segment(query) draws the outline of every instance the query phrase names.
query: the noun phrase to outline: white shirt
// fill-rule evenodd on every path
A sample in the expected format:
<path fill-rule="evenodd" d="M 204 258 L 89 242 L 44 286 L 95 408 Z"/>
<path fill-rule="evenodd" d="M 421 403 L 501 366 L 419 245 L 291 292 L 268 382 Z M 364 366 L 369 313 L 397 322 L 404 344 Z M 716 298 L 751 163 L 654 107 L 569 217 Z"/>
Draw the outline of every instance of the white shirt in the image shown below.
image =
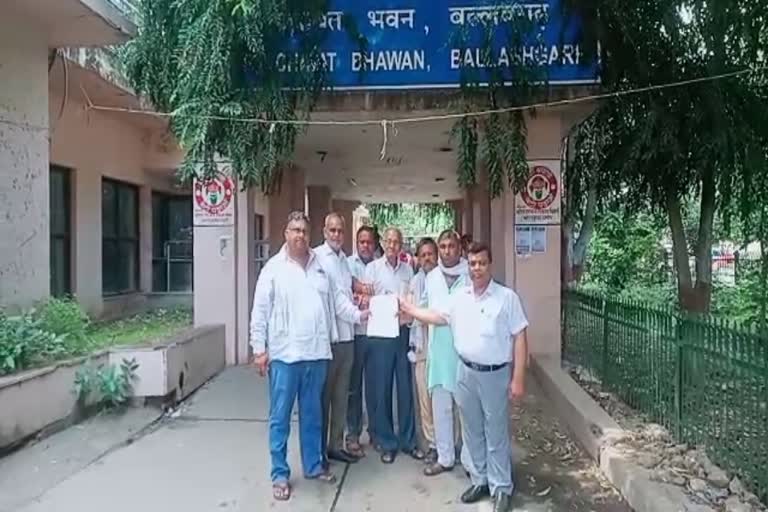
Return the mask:
<path fill-rule="evenodd" d="M 361 314 L 334 284 L 311 250 L 306 269 L 288 256 L 285 245 L 281 250 L 267 262 L 259 275 L 255 291 L 250 330 L 250 341 L 255 354 L 259 354 L 267 350 L 270 359 L 290 363 L 305 361 L 332 359 L 330 342 L 339 338 L 335 319 L 337 315 L 349 322 L 359 323 Z"/>
<path fill-rule="evenodd" d="M 411 347 L 415 348 L 418 354 L 425 356 L 426 340 L 425 326 L 419 321 L 414 319 L 411 325 L 409 342 Z M 426 274 L 421 268 L 414 276 L 410 283 L 409 291 L 413 298 L 414 303 L 419 306 L 423 306 L 422 299 L 424 294 Z"/>
<path fill-rule="evenodd" d="M 411 266 L 397 259 L 396 265 L 392 268 L 385 255 L 369 264 L 366 268 L 365 281 L 373 285 L 375 295 L 381 295 L 394 294 L 398 296 L 404 295 L 408 292 L 410 284 L 414 274 L 413 270 Z"/>
<path fill-rule="evenodd" d="M 513 360 L 513 338 L 528 326 L 528 322 L 517 294 L 512 290 L 492 280 L 484 293 L 479 298 L 475 294 L 471 284 L 451 294 L 449 299 L 434 309 L 448 321 L 452 328 L 455 348 L 461 358 L 469 362 L 485 365 L 499 365 Z"/>
<path fill-rule="evenodd" d="M 395 267 L 392 267 L 387 260 L 386 255 L 375 260 L 366 267 L 365 277 L 364 281 L 373 284 L 375 295 L 394 294 L 399 295 L 407 291 L 414 275 L 412 267 L 402 262 L 398 258 Z"/>
<path fill-rule="evenodd" d="M 368 265 L 360 258 L 358 254 L 355 254 L 348 257 L 347 260 L 348 265 L 351 275 L 356 279 L 361 282 L 365 280 L 365 270 Z M 355 325 L 355 335 L 365 335 L 367 331 L 367 322 Z"/>
<path fill-rule="evenodd" d="M 348 265 L 346 256 L 342 250 L 334 251 L 330 245 L 326 242 L 314 249 L 315 254 L 323 267 L 336 287 L 347 299 L 350 303 L 354 302 L 352 291 L 352 275 Z M 338 342 L 344 342 L 354 341 L 354 323 L 341 318 L 337 309 L 336 321 L 338 332 Z"/>

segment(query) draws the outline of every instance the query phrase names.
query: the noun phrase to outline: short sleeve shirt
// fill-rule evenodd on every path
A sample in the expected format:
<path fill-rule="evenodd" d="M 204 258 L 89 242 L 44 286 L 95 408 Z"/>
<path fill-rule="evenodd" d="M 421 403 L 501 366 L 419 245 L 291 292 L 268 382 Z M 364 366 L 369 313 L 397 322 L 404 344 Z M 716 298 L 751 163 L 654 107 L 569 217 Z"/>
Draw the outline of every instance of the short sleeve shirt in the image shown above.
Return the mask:
<path fill-rule="evenodd" d="M 471 285 L 465 287 L 452 294 L 449 300 L 438 306 L 437 311 L 448 321 L 452 328 L 455 348 L 460 357 L 468 362 L 485 365 L 497 365 L 512 361 L 513 357 L 513 339 L 529 325 L 518 295 L 512 290 L 492 280 L 482 296 L 476 296 Z"/>

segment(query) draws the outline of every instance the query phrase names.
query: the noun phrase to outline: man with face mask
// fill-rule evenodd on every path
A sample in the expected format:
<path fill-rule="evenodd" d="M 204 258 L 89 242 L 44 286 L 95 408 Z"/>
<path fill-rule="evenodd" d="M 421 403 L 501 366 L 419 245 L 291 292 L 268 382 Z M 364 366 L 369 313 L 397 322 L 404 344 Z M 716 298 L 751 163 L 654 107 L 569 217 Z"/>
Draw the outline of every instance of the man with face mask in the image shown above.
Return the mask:
<path fill-rule="evenodd" d="M 418 408 L 422 434 L 423 438 L 428 450 L 425 459 L 428 463 L 433 464 L 437 459 L 437 453 L 435 449 L 432 404 L 428 389 L 427 374 L 428 337 L 427 326 L 414 319 L 410 331 L 410 346 L 412 350 L 414 366 L 414 377 L 418 400 Z M 437 265 L 437 245 L 433 238 L 423 238 L 417 245 L 416 254 L 419 270 L 411 281 L 410 288 L 410 296 L 418 300 L 423 296 L 426 277 Z"/>
<path fill-rule="evenodd" d="M 358 457 L 346 451 L 344 443 L 344 429 L 347 415 L 349 386 L 354 356 L 354 325 L 337 314 L 336 321 L 338 333 L 338 340 L 333 340 L 331 345 L 333 358 L 330 363 L 323 393 L 324 447 L 328 459 L 346 463 L 357 463 Z M 326 216 L 323 230 L 325 242 L 314 249 L 316 256 L 334 284 L 352 303 L 353 299 L 353 277 L 348 266 L 347 257 L 342 249 L 345 233 L 345 222 L 343 217 L 333 211 Z"/>
<path fill-rule="evenodd" d="M 347 417 L 347 451 L 357 457 L 363 457 L 365 453 L 360 443 L 360 438 L 363 428 L 363 384 L 366 373 L 365 364 L 368 352 L 369 343 L 366 333 L 366 324 L 355 325 L 354 358 L 350 381 Z M 356 253 L 350 256 L 347 261 L 352 275 L 355 296 L 362 309 L 367 309 L 367 303 L 371 293 L 370 286 L 364 283 L 366 268 L 374 259 L 375 243 L 375 233 L 373 228 L 369 226 L 363 226 L 358 229 L 356 236 Z M 365 402 L 368 419 L 368 431 L 372 444 L 375 436 L 372 428 L 374 399 L 373 386 L 366 384 L 365 389 Z"/>
<path fill-rule="evenodd" d="M 437 461 L 423 469 L 426 476 L 434 476 L 453 469 L 456 459 L 454 400 L 458 359 L 451 330 L 446 326 L 429 326 L 429 347 L 427 369 L 428 388 L 431 394 L 437 453 Z M 449 301 L 451 295 L 466 287 L 469 283 L 469 271 L 466 260 L 461 258 L 460 236 L 454 230 L 445 230 L 438 238 L 439 265 L 427 275 L 424 291 L 420 302 L 425 306 L 434 309 Z"/>
<path fill-rule="evenodd" d="M 323 442 L 322 391 L 326 378 L 328 363 L 332 356 L 330 343 L 338 338 L 336 317 L 352 323 L 365 322 L 369 313 L 354 306 L 345 293 L 337 288 L 308 245 L 309 219 L 301 212 L 294 212 L 289 215 L 285 233 L 285 243 L 279 252 L 268 261 L 259 275 L 254 296 L 250 333 L 250 341 L 254 355 L 253 362 L 262 376 L 269 374 L 270 407 L 269 416 L 269 440 L 272 468 L 273 497 L 282 502 L 291 497 L 290 470 L 287 461 L 287 447 L 292 409 L 298 396 L 301 457 L 305 477 L 333 484 L 336 480 L 324 465 Z"/>

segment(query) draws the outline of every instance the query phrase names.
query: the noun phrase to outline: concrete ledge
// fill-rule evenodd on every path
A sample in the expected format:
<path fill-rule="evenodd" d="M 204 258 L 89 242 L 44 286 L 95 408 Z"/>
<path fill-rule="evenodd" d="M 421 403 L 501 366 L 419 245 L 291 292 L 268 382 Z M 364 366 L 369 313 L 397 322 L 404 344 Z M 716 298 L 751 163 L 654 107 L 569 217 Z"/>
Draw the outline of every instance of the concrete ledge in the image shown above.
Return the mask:
<path fill-rule="evenodd" d="M 559 358 L 537 356 L 532 359 L 532 373 L 552 402 L 554 406 L 584 449 L 595 459 L 604 475 L 612 485 L 618 489 L 632 508 L 638 512 L 688 512 L 695 511 L 704 512 L 712 509 L 695 503 L 678 487 L 651 480 L 650 471 L 637 464 L 612 446 L 611 441 L 620 439 L 628 434 L 561 368 Z"/>
<path fill-rule="evenodd" d="M 136 357 L 139 366 L 135 397 L 164 397 L 171 394 L 177 401 L 184 398 L 222 370 L 225 365 L 225 341 L 224 326 L 204 326 L 191 329 L 153 346 L 123 348 L 96 353 L 89 356 L 63 361 L 50 366 L 31 370 L 10 376 L 0 378 L 0 452 L 8 451 L 38 434 L 47 435 L 82 420 L 89 407 L 95 404 L 97 396 L 90 398 L 84 410 L 79 406 L 74 390 L 75 377 L 79 369 L 88 362 L 96 366 L 110 364 L 120 364 L 122 360 Z"/>
<path fill-rule="evenodd" d="M 225 368 L 225 329 L 223 325 L 192 328 L 174 337 L 150 346 L 124 347 L 111 351 L 109 358 L 111 364 L 119 364 L 125 359 L 135 359 L 139 366 L 134 391 L 136 397 L 171 397 L 176 400 L 183 399 Z"/>
<path fill-rule="evenodd" d="M 100 352 L 87 358 L 83 357 L 60 362 L 54 365 L 0 378 L 0 451 L 9 448 L 35 434 L 45 429 L 57 430 L 57 425 L 62 428 L 78 419 L 77 398 L 74 392 L 74 384 L 77 371 L 89 360 L 96 364 L 105 364 L 108 360 L 108 352 Z M 92 405 L 93 399 L 87 405 Z"/>

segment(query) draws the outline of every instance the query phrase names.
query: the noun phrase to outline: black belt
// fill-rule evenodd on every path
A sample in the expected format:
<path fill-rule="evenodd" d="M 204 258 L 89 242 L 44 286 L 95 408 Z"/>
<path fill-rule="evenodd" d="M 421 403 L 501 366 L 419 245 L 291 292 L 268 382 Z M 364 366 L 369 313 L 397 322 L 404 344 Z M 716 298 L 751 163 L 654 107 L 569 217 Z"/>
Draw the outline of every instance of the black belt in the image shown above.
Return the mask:
<path fill-rule="evenodd" d="M 493 372 L 507 367 L 509 363 L 505 363 L 496 365 L 484 365 L 470 362 L 465 360 L 462 357 L 461 359 L 464 365 L 473 370 L 480 372 Z"/>

